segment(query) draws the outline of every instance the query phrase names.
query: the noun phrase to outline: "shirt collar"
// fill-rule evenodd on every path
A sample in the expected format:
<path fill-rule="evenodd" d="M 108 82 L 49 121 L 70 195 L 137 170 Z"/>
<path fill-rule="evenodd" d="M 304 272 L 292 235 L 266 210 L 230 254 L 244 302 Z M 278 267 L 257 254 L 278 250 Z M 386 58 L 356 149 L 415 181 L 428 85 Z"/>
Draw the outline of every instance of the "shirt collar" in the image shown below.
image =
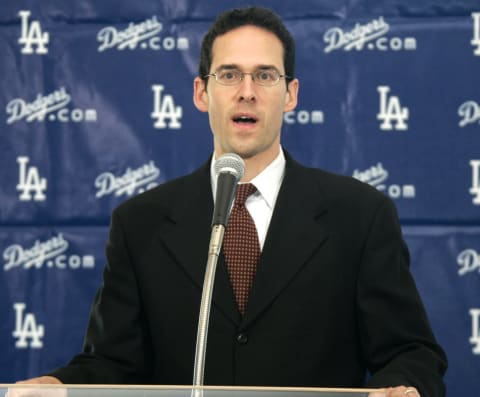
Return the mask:
<path fill-rule="evenodd" d="M 280 149 L 278 156 L 258 175 L 250 181 L 255 186 L 270 208 L 273 209 L 284 174 L 286 160 L 282 149 Z"/>
<path fill-rule="evenodd" d="M 280 148 L 279 154 L 263 171 L 250 181 L 250 183 L 254 184 L 258 192 L 263 198 L 269 207 L 273 210 L 281 184 L 283 180 L 286 162 L 282 148 Z M 216 198 L 216 177 L 214 169 L 215 158 L 212 156 L 210 168 L 212 190 L 214 199 Z"/>

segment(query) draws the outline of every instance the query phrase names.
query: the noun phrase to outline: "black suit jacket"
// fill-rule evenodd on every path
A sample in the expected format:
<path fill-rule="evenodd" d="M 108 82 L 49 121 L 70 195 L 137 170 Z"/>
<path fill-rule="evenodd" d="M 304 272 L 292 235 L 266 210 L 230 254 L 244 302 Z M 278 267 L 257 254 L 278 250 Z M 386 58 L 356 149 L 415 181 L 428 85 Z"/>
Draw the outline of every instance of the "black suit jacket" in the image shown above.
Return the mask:
<path fill-rule="evenodd" d="M 347 387 L 412 385 L 418 387 L 423 397 L 443 396 L 444 390 L 442 376 L 446 368 L 446 357 L 435 340 L 409 270 L 409 258 L 393 203 L 385 196 L 369 186 L 353 179 L 303 167 L 287 156 L 286 171 L 270 224 L 245 316 L 241 317 L 236 306 L 223 257 L 218 262 L 206 356 L 205 384 L 237 385 Z M 95 299 L 86 336 L 84 352 L 73 359 L 69 365 L 52 373 L 66 383 L 114 383 L 191 384 L 200 300 L 207 257 L 213 208 L 208 162 L 192 174 L 164 184 L 124 203 L 113 212 L 103 284 Z"/>

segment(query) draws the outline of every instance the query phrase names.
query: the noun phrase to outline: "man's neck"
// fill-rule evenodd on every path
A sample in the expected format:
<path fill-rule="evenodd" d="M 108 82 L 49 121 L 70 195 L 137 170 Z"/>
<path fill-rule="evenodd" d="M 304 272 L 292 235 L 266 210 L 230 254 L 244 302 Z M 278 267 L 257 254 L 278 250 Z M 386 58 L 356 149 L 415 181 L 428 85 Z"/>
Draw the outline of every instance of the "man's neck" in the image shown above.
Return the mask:
<path fill-rule="evenodd" d="M 275 157 L 266 159 L 258 159 L 254 157 L 250 158 L 244 159 L 245 163 L 245 173 L 240 182 L 249 182 L 262 172 L 276 157 Z"/>
<path fill-rule="evenodd" d="M 276 159 L 280 152 L 280 144 L 276 147 L 271 149 L 267 152 L 263 152 L 251 157 L 242 159 L 245 161 L 245 173 L 240 182 L 249 182 L 253 179 L 258 175 Z M 215 158 L 221 157 L 216 155 L 215 155 Z"/>

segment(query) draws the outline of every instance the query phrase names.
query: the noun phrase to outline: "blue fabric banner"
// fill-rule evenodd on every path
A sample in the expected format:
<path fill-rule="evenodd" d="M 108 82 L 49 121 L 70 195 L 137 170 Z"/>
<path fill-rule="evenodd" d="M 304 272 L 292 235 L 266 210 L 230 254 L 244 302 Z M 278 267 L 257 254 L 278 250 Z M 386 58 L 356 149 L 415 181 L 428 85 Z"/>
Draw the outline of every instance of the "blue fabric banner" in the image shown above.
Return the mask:
<path fill-rule="evenodd" d="M 122 201 L 173 178 L 188 173 L 205 161 L 213 149 L 207 115 L 197 111 L 192 102 L 192 82 L 196 74 L 201 39 L 215 16 L 224 9 L 249 4 L 243 1 L 145 0 L 141 2 L 84 0 L 75 2 L 3 0 L 0 7 L 0 245 L 3 262 L 0 268 L 0 382 L 10 382 L 39 374 L 64 363 L 80 349 L 90 306 L 105 262 L 104 251 L 111 211 Z M 480 4 L 475 0 L 421 1 L 271 1 L 255 2 L 272 8 L 283 17 L 297 42 L 297 76 L 301 82 L 298 108 L 284 115 L 283 146 L 304 164 L 347 175 L 374 186 L 395 200 L 411 253 L 412 269 L 437 337 L 446 350 L 451 365 L 446 376 L 449 396 L 472 396 L 480 394 L 480 154 Z"/>

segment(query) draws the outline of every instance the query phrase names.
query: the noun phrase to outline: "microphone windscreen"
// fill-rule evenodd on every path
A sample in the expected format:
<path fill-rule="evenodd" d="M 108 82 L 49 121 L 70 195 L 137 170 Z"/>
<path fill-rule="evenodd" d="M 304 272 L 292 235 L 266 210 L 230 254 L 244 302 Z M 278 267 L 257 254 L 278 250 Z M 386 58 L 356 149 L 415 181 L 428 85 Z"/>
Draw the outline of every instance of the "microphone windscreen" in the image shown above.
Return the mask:
<path fill-rule="evenodd" d="M 214 212 L 213 214 L 212 225 L 221 225 L 226 226 L 228 219 L 230 210 L 235 194 L 237 185 L 243 176 L 245 171 L 245 164 L 242 158 L 236 154 L 232 153 L 228 153 L 221 156 L 214 164 L 214 169 L 217 179 Z"/>
<path fill-rule="evenodd" d="M 214 164 L 214 171 L 218 178 L 219 173 L 227 172 L 233 174 L 238 182 L 242 178 L 245 172 L 245 164 L 242 158 L 238 155 L 234 153 L 228 153 L 223 155 L 216 160 Z"/>

